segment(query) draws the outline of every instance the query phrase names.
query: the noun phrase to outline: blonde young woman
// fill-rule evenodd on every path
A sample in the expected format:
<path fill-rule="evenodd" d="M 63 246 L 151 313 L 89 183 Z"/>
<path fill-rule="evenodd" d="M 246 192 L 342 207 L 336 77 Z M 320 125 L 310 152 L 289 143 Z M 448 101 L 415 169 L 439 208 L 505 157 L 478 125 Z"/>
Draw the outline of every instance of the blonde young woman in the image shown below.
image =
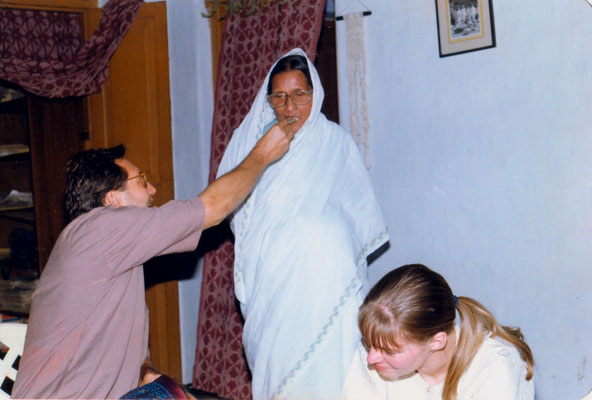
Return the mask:
<path fill-rule="evenodd" d="M 491 313 L 481 304 L 469 297 L 456 297 L 443 277 L 423 265 L 415 264 L 398 268 L 385 275 L 371 290 L 360 309 L 358 320 L 364 344 L 359 346 L 353 364 L 346 381 L 342 398 L 347 400 L 400 399 L 410 400 L 429 399 L 460 400 L 468 399 L 489 400 L 534 400 L 533 367 L 533 356 L 519 329 L 499 325 Z M 461 322 L 455 324 L 457 314 Z"/>

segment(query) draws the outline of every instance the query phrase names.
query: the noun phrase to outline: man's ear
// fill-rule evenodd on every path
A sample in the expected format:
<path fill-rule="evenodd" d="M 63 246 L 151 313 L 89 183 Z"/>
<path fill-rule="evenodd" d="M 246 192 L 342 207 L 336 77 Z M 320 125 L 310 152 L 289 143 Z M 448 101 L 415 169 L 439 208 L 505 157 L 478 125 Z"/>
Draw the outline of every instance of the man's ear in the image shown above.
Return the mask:
<path fill-rule="evenodd" d="M 123 205 L 122 192 L 118 190 L 112 190 L 108 192 L 107 193 L 103 200 L 103 205 L 106 206 L 111 206 L 115 208 L 121 207 Z"/>
<path fill-rule="evenodd" d="M 437 332 L 432 338 L 430 344 L 430 348 L 431 352 L 434 352 L 442 350 L 446 347 L 448 339 L 448 335 L 444 332 Z"/>

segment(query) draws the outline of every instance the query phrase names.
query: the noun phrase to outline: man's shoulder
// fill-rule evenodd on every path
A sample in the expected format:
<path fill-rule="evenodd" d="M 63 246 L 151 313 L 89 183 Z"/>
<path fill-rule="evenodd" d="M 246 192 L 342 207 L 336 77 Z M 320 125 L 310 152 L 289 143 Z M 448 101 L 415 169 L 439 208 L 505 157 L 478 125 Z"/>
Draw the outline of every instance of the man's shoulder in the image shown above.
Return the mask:
<path fill-rule="evenodd" d="M 186 220 L 192 221 L 191 215 L 204 215 L 203 203 L 198 197 L 187 200 L 172 200 L 161 206 L 157 207 L 147 207 L 129 206 L 116 208 L 114 207 L 98 207 L 78 217 L 67 225 L 61 236 L 68 237 L 78 237 L 90 234 L 95 237 L 103 235 L 110 235 L 115 232 L 121 232 L 129 229 L 124 227 L 139 229 L 144 229 L 147 225 L 152 226 L 158 225 L 158 221 L 169 223 L 173 220 L 178 222 Z"/>
<path fill-rule="evenodd" d="M 81 215 L 72 221 L 66 228 L 81 226 L 87 226 L 90 224 L 102 224 L 111 220 L 115 222 L 122 222 L 127 218 L 136 218 L 144 214 L 148 214 L 152 212 L 151 210 L 155 210 L 159 207 L 147 207 L 129 206 L 116 208 L 109 206 L 97 207 Z"/>
<path fill-rule="evenodd" d="M 56 245 L 65 244 L 71 241 L 77 241 L 84 237 L 91 236 L 96 238 L 104 235 L 108 235 L 114 230 L 118 230 L 129 222 L 140 218 L 140 207 L 123 207 L 119 208 L 109 207 L 97 207 L 77 217 L 67 225 L 61 233 Z"/>
<path fill-rule="evenodd" d="M 87 212 L 82 214 L 77 217 L 66 226 L 66 228 L 73 226 L 81 225 L 91 223 L 97 220 L 105 217 L 110 215 L 116 209 L 112 207 L 108 206 L 100 206 L 102 207 L 97 207 Z"/>
<path fill-rule="evenodd" d="M 107 220 L 112 219 L 116 219 L 115 208 L 111 207 L 97 207 L 85 213 L 80 215 L 73 220 L 65 227 L 64 232 L 74 231 L 78 231 L 82 228 L 87 229 L 95 228 L 97 224 L 103 223 Z"/>

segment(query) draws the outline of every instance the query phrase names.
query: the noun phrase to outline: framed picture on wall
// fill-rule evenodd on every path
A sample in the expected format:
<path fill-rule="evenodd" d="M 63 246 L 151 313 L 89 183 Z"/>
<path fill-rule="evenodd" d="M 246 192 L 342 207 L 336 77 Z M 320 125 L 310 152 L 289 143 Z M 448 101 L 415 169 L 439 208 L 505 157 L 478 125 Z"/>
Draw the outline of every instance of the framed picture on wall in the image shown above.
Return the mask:
<path fill-rule="evenodd" d="M 495 41 L 494 22 L 492 4 L 492 0 L 436 0 L 437 19 L 440 57 L 444 57 L 483 49 L 495 47 L 496 43 Z"/>

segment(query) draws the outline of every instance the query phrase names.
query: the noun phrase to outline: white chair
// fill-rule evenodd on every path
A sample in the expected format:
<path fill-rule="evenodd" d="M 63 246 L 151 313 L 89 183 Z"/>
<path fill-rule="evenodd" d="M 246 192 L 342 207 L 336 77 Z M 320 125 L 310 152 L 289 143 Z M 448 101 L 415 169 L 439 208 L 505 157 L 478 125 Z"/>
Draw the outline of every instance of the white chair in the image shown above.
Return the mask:
<path fill-rule="evenodd" d="M 13 385 L 17 375 L 18 367 L 24 346 L 27 326 L 27 324 L 6 322 L 8 323 L 0 323 L 0 399 L 10 399 Z"/>

